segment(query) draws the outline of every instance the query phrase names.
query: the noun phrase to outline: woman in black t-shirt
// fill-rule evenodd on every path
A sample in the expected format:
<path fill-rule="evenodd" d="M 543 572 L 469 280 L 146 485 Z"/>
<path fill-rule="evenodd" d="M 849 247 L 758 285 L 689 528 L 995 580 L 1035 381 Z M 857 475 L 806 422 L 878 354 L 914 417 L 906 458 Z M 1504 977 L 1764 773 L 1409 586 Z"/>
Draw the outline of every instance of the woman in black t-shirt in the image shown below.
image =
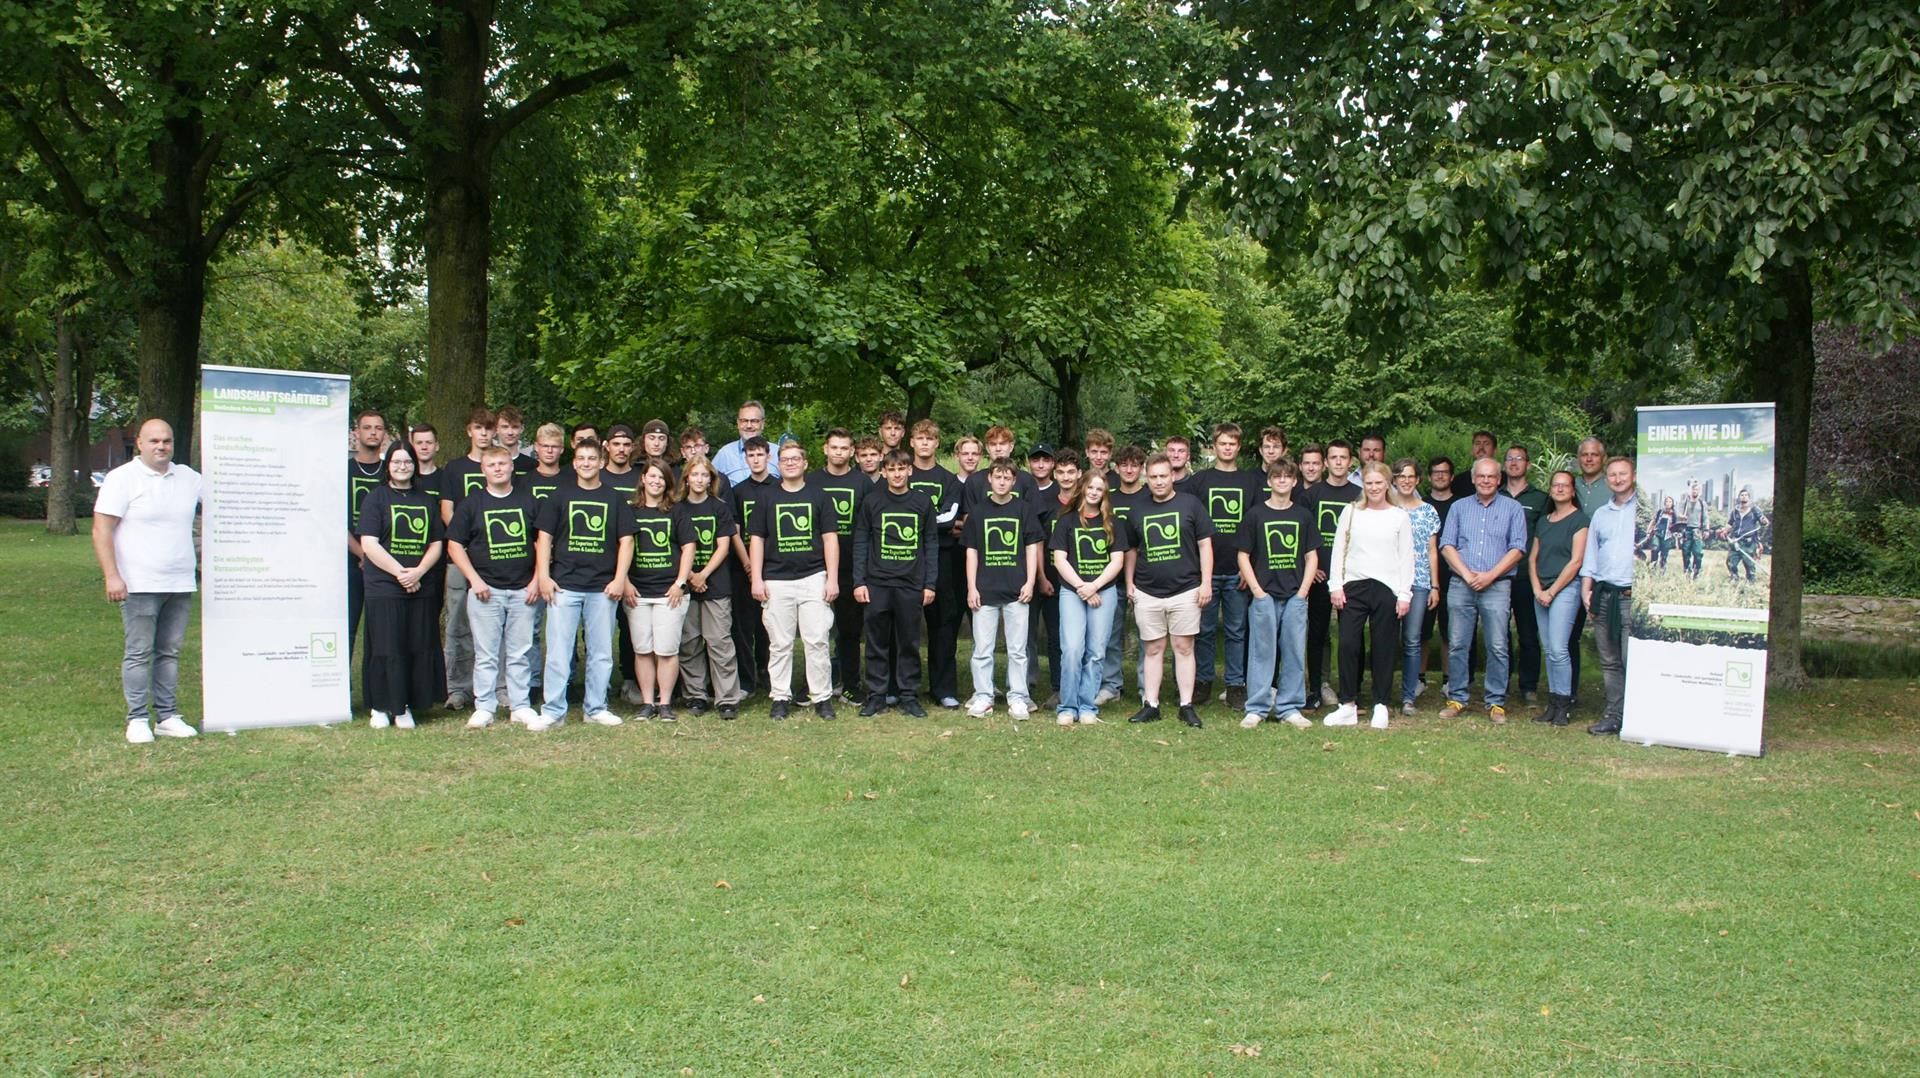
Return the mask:
<path fill-rule="evenodd" d="M 392 725 L 408 730 L 415 725 L 412 709 L 424 710 L 447 695 L 439 626 L 439 607 L 423 583 L 443 556 L 443 531 L 436 497 L 416 484 L 417 460 L 406 442 L 395 442 L 386 455 L 386 484 L 367 493 L 356 528 L 364 555 L 366 642 L 362 687 L 370 710 L 370 727 L 378 729 Z"/>
<path fill-rule="evenodd" d="M 642 463 L 632 502 L 636 530 L 625 602 L 630 641 L 634 651 L 635 678 L 642 698 L 639 719 L 676 720 L 670 701 L 678 673 L 678 657 L 687 605 L 686 584 L 692 570 L 694 530 L 686 516 L 674 513 L 673 475 L 665 458 L 654 456 Z"/>
<path fill-rule="evenodd" d="M 1107 645 L 1119 606 L 1118 585 L 1128 547 L 1126 529 L 1115 522 L 1107 498 L 1107 480 L 1103 474 L 1089 473 L 1080 482 L 1075 496 L 1056 519 L 1049 544 L 1051 562 L 1061 582 L 1058 599 L 1060 612 L 1061 692 L 1056 719 L 1058 725 L 1099 722 L 1095 700 L 1103 674 Z"/>

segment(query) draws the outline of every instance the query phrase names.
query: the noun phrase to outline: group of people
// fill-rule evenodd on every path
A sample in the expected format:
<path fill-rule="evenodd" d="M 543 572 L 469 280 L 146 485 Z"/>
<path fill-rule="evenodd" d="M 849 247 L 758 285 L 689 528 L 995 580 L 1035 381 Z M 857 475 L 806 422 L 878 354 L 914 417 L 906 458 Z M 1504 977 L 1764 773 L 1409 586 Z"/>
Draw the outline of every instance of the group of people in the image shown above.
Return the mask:
<path fill-rule="evenodd" d="M 1555 472 L 1546 491 L 1530 486 L 1528 450 L 1476 433 L 1469 470 L 1457 476 L 1450 458 L 1415 459 L 1388 461 L 1383 437 L 1290 447 L 1281 427 L 1262 428 L 1252 466 L 1242 467 L 1243 429 L 1227 422 L 1210 430 L 1211 463 L 1196 468 L 1189 439 L 1172 435 L 1151 453 L 1091 430 L 1079 449 L 1033 445 L 1021 463 L 1005 426 L 945 443 L 938 424 L 887 412 L 871 438 L 831 429 L 814 455 L 796 439 L 768 440 L 763 406 L 747 401 L 736 414 L 738 436 L 713 454 L 698 427 L 673 437 L 665 423 L 539 427 L 529 448 L 517 409 L 475 410 L 467 425 L 468 455 L 439 467 L 437 432 L 420 424 L 394 439 L 377 411 L 356 415 L 349 466 L 349 618 L 366 623 L 362 684 L 372 727 L 404 726 L 443 700 L 479 728 L 506 714 L 533 731 L 561 725 L 577 691 L 585 722 L 617 726 L 616 691 L 646 719 L 674 721 L 677 708 L 735 718 L 745 697 L 764 691 L 777 721 L 801 705 L 832 719 L 837 699 L 922 717 L 930 703 L 984 718 L 1002 705 L 1018 721 L 1049 708 L 1060 725 L 1093 723 L 1123 694 L 1122 657 L 1129 625 L 1140 643 L 1132 723 L 1159 720 L 1166 705 L 1193 728 L 1216 691 L 1248 729 L 1266 722 L 1358 724 L 1364 670 L 1372 671 L 1370 725 L 1416 712 L 1435 628 L 1444 644 L 1444 719 L 1465 712 L 1478 666 L 1486 717 L 1505 723 L 1512 655 L 1524 696 L 1535 698 L 1544 662 L 1549 692 L 1538 722 L 1570 722 L 1583 622 L 1592 618 L 1607 698 L 1591 733 L 1618 733 L 1624 682 L 1624 624 L 1635 556 L 1634 465 L 1591 439 L 1579 448 L 1579 472 Z M 160 663 L 136 672 L 136 631 L 128 621 L 128 723 L 173 703 Z M 971 619 L 970 681 L 963 702 L 957 660 L 962 618 Z M 144 437 L 132 481 L 158 487 Z M 111 523 L 101 563 L 115 597 Z"/>

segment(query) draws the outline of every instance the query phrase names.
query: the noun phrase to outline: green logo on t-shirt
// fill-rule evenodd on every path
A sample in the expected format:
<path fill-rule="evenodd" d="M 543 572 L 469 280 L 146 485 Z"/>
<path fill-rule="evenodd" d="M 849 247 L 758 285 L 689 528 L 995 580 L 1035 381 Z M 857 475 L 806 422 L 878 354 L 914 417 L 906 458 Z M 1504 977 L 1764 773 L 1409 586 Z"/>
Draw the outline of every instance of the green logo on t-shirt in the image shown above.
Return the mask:
<path fill-rule="evenodd" d="M 1299 521 L 1268 521 L 1265 526 L 1265 534 L 1268 568 L 1272 570 L 1293 570 L 1298 568 L 1299 550 Z"/>
<path fill-rule="evenodd" d="M 917 558 L 920 545 L 919 514 L 899 512 L 882 512 L 881 517 L 880 550 L 882 560 L 901 561 L 910 561 Z"/>
<path fill-rule="evenodd" d="M 943 488 L 942 483 L 931 481 L 909 482 L 909 489 L 926 493 L 937 510 Z"/>
<path fill-rule="evenodd" d="M 824 487 L 829 495 L 838 525 L 838 532 L 844 535 L 851 533 L 853 526 L 853 515 L 855 507 L 855 491 L 850 487 Z"/>
<path fill-rule="evenodd" d="M 382 483 L 378 477 L 371 478 L 356 476 L 351 478 L 351 489 L 350 494 L 351 500 L 352 514 L 357 520 L 366 495 Z"/>
<path fill-rule="evenodd" d="M 1074 561 L 1076 569 L 1082 577 L 1091 580 L 1106 570 L 1110 559 L 1108 536 L 1103 528 L 1077 528 L 1075 532 L 1075 554 Z"/>
<path fill-rule="evenodd" d="M 999 517 L 984 519 L 982 537 L 982 562 L 984 566 L 994 568 L 1012 567 L 1016 564 L 1019 547 L 1020 522 L 1018 518 Z"/>
<path fill-rule="evenodd" d="M 639 520 L 637 527 L 635 549 L 635 566 L 644 569 L 666 569 L 672 566 L 669 520 Z"/>
<path fill-rule="evenodd" d="M 1342 501 L 1322 501 L 1317 504 L 1317 524 L 1323 538 L 1323 542 L 1330 546 L 1333 542 L 1337 532 L 1340 513 L 1349 503 Z"/>
<path fill-rule="evenodd" d="M 423 557 L 427 544 L 428 526 L 428 510 L 425 506 L 405 504 L 390 505 L 390 553 L 397 557 Z"/>
<path fill-rule="evenodd" d="M 717 515 L 697 515 L 690 518 L 695 530 L 695 536 L 698 548 L 703 555 L 710 556 L 714 549 L 717 531 Z"/>
<path fill-rule="evenodd" d="M 558 484 L 538 484 L 529 486 L 529 491 L 533 497 L 539 500 L 544 500 L 558 489 Z"/>
<path fill-rule="evenodd" d="M 1182 530 L 1180 514 L 1176 511 L 1146 514 L 1142 522 L 1142 550 L 1148 562 L 1159 562 L 1177 559 L 1181 553 L 1181 540 Z"/>
<path fill-rule="evenodd" d="M 604 502 L 590 501 L 568 501 L 568 552 L 603 555 L 607 549 L 607 533 L 609 508 Z"/>
<path fill-rule="evenodd" d="M 493 560 L 501 560 L 525 557 L 528 552 L 527 541 L 527 527 L 523 510 L 519 508 L 485 509 L 482 515 L 489 558 Z"/>
<path fill-rule="evenodd" d="M 784 553 L 803 553 L 811 550 L 814 542 L 813 505 L 804 503 L 776 503 L 775 508 L 775 541 L 777 550 Z"/>
<path fill-rule="evenodd" d="M 462 496 L 470 495 L 486 486 L 486 480 L 484 473 L 471 472 L 463 474 L 462 485 L 463 485 Z"/>
<path fill-rule="evenodd" d="M 1213 487 L 1208 490 L 1208 511 L 1212 522 L 1217 530 L 1228 535 L 1235 535 L 1243 513 L 1245 492 L 1241 488 Z"/>

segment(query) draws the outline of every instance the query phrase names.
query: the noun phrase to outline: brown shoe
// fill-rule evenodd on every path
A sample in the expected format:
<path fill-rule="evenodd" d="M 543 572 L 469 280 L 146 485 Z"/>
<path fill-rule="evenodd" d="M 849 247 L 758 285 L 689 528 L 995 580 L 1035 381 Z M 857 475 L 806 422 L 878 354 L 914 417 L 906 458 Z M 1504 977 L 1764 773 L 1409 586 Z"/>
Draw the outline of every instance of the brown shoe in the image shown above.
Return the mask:
<path fill-rule="evenodd" d="M 1452 700 L 1448 700 L 1442 707 L 1437 715 L 1441 719 L 1453 719 L 1462 714 L 1466 706 L 1464 702 Z"/>
<path fill-rule="evenodd" d="M 1503 706 L 1497 705 L 1491 705 L 1487 711 L 1488 717 L 1491 723 L 1495 725 L 1505 725 L 1507 721 L 1506 711 Z"/>

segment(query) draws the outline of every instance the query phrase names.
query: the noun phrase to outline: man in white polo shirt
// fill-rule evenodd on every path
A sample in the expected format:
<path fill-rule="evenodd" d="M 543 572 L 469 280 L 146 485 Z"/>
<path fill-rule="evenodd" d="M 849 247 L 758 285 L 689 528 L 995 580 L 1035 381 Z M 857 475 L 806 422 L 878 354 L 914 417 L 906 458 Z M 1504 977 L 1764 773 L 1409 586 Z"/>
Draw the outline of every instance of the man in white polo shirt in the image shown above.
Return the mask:
<path fill-rule="evenodd" d="M 157 732 L 168 737 L 193 737 L 198 732 L 181 716 L 177 699 L 178 659 L 196 586 L 193 523 L 201 495 L 201 476 L 191 468 L 173 461 L 173 431 L 165 421 L 150 418 L 141 426 L 137 439 L 138 457 L 108 473 L 96 498 L 92 537 L 109 601 L 121 604 L 125 641 L 122 676 L 127 712 L 126 739 L 133 743 L 151 743 L 156 727 L 149 727 L 149 713 L 158 718 Z"/>

